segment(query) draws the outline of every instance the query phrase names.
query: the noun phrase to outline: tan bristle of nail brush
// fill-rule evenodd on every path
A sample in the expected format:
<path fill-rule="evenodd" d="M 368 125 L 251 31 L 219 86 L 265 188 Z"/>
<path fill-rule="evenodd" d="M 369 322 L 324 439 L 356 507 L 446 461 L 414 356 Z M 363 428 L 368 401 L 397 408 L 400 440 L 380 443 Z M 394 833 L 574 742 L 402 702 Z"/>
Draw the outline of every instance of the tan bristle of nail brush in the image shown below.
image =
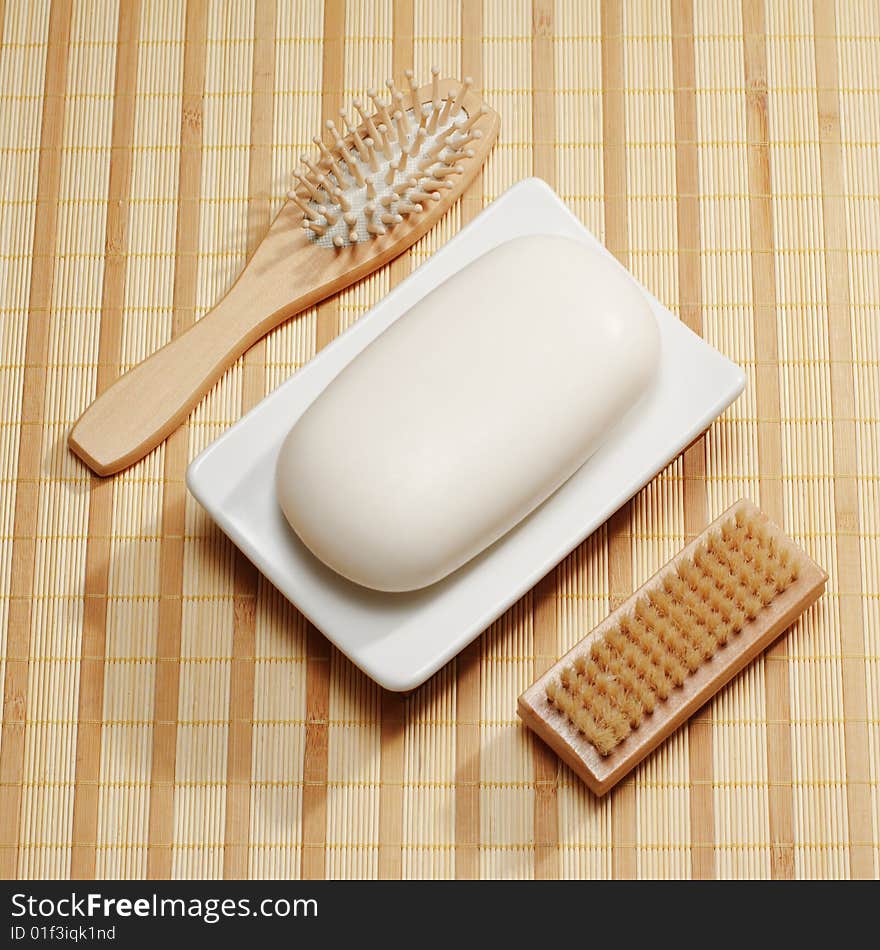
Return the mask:
<path fill-rule="evenodd" d="M 828 575 L 757 508 L 744 499 L 730 508 L 519 697 L 518 714 L 576 773 L 597 795 L 604 794 L 782 633 L 822 594 Z"/>
<path fill-rule="evenodd" d="M 315 154 L 302 154 L 287 200 L 245 268 L 225 296 L 192 327 L 126 373 L 98 397 L 76 423 L 68 438 L 70 449 L 100 476 L 115 473 L 144 457 L 185 420 L 188 413 L 246 349 L 279 324 L 370 274 L 414 244 L 452 207 L 477 174 L 498 134 L 501 119 L 473 90 L 470 80 L 441 79 L 435 66 L 430 83 L 421 87 L 408 72 L 409 94 L 401 91 L 388 79 L 389 100 L 370 88 L 368 100 L 353 100 L 354 115 L 345 108 L 326 121 L 313 139 Z M 419 167 L 429 151 L 435 159 L 436 171 Z M 381 207 L 378 219 L 367 207 Z"/>

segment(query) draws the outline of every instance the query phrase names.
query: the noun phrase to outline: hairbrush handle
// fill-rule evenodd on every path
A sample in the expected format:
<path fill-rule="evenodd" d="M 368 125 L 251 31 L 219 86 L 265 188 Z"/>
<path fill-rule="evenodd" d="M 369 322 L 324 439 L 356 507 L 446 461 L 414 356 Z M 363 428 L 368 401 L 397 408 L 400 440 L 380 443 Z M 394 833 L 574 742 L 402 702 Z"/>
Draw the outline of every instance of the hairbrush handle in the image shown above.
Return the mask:
<path fill-rule="evenodd" d="M 337 281 L 313 260 L 316 250 L 288 220 L 296 211 L 285 205 L 259 249 L 228 293 L 201 319 L 114 382 L 82 414 L 67 437 L 69 446 L 96 474 L 106 477 L 139 461 L 169 436 L 182 422 L 218 379 L 248 348 L 277 325 L 334 291 Z M 290 261 L 289 267 L 275 267 L 279 259 Z"/>
<path fill-rule="evenodd" d="M 174 431 L 221 376 L 263 334 L 258 330 L 237 334 L 235 314 L 221 304 L 190 328 L 123 375 L 97 398 L 79 418 L 68 437 L 69 446 L 97 475 L 105 476 L 118 472 L 143 458 Z M 294 305 L 287 314 L 278 314 L 277 323 L 298 309 Z"/>

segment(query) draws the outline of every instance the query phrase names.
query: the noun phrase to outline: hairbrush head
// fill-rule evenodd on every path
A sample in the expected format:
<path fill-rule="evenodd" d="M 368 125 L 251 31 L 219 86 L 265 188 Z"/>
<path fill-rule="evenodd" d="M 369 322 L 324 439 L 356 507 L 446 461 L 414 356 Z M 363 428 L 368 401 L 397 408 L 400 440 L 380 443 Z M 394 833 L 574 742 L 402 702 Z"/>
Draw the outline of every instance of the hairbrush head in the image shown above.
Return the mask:
<path fill-rule="evenodd" d="M 396 234 L 399 228 L 428 227 L 418 222 L 425 207 L 439 210 L 451 204 L 482 163 L 497 133 L 498 117 L 472 91 L 473 82 L 468 76 L 462 83 L 441 79 L 437 67 L 431 69 L 431 83 L 421 88 L 407 70 L 409 94 L 399 91 L 391 78 L 385 84 L 391 95 L 390 102 L 383 101 L 373 87 L 366 93 L 373 110 L 369 113 L 360 98 L 352 103 L 359 120 L 352 120 L 346 110 L 338 110 L 343 132 L 329 118 L 323 125 L 330 140 L 316 136 L 317 160 L 302 154 L 291 197 L 303 212 L 303 226 L 315 245 L 340 250 Z M 353 224 L 342 215 L 355 215 Z M 374 208 L 382 206 L 382 213 L 377 216 Z"/>

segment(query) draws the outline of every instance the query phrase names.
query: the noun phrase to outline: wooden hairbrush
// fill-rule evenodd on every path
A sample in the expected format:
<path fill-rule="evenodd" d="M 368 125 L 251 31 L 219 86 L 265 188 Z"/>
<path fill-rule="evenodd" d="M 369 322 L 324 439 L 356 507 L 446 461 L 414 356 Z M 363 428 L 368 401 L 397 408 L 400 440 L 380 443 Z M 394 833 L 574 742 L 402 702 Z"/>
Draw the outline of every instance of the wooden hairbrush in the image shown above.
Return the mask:
<path fill-rule="evenodd" d="M 256 252 L 226 295 L 189 329 L 122 376 L 87 408 L 67 438 L 71 449 L 98 475 L 113 474 L 141 459 L 177 428 L 224 371 L 261 337 L 287 319 L 366 276 L 411 246 L 450 208 L 477 174 L 498 134 L 501 118 L 472 91 L 472 80 L 441 79 L 435 66 L 430 83 L 420 88 L 408 70 L 409 92 L 399 91 L 389 79 L 387 102 L 369 89 L 370 110 L 358 99 L 353 103 L 357 118 L 353 121 L 340 109 L 341 129 L 331 120 L 325 121 L 325 135 L 315 136 L 316 155 L 301 155 L 302 167 L 295 171 L 293 188 Z"/>
<path fill-rule="evenodd" d="M 519 697 L 518 714 L 598 795 L 605 793 L 794 622 L 823 592 L 828 575 L 748 500 L 741 500 L 729 509 Z"/>

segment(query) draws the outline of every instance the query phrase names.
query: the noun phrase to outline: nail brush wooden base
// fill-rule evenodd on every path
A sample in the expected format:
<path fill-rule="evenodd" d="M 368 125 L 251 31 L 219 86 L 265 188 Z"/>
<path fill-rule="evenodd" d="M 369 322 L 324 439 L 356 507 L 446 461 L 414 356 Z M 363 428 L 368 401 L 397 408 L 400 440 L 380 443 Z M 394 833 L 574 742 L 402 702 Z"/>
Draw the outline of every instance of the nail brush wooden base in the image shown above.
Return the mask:
<path fill-rule="evenodd" d="M 522 720 L 566 762 L 596 795 L 603 795 L 640 762 L 750 662 L 784 632 L 824 591 L 828 574 L 748 500 L 741 500 L 726 511 L 699 536 L 563 657 L 519 697 L 517 711 Z M 800 568 L 797 579 L 765 608 L 709 660 L 705 662 L 647 716 L 609 755 L 603 756 L 546 697 L 547 684 L 580 655 L 589 653 L 592 645 L 617 623 L 622 615 L 632 613 L 637 598 L 662 581 L 667 572 L 674 571 L 679 561 L 692 555 L 701 541 L 740 510 L 759 514 L 778 541 L 790 550 Z"/>

